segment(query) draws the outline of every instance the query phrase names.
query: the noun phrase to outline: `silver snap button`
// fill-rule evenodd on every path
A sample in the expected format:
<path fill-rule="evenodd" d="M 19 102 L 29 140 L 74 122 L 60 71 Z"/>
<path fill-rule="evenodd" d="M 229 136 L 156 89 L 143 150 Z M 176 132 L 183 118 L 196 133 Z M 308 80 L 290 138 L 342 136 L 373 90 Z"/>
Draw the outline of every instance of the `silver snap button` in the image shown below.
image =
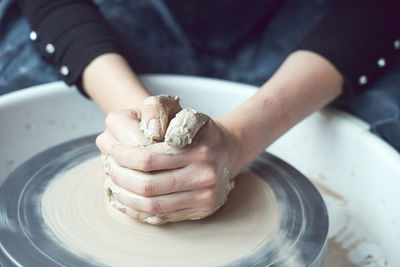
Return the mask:
<path fill-rule="evenodd" d="M 393 44 L 394 48 L 398 50 L 400 49 L 400 39 L 399 41 L 398 39 L 394 41 Z"/>
<path fill-rule="evenodd" d="M 31 31 L 29 37 L 32 41 L 36 41 L 38 37 L 37 33 L 35 31 Z"/>
<path fill-rule="evenodd" d="M 363 75 L 359 77 L 359 83 L 360 85 L 364 85 L 367 84 L 368 80 L 366 75 Z"/>
<path fill-rule="evenodd" d="M 67 76 L 69 74 L 69 70 L 67 66 L 62 66 L 60 69 L 60 74 L 64 76 Z"/>
<path fill-rule="evenodd" d="M 377 62 L 378 67 L 380 67 L 381 68 L 386 66 L 386 62 L 384 58 L 380 58 Z"/>
<path fill-rule="evenodd" d="M 47 52 L 49 54 L 53 54 L 55 52 L 55 48 L 53 44 L 49 43 L 45 46 L 46 53 Z"/>

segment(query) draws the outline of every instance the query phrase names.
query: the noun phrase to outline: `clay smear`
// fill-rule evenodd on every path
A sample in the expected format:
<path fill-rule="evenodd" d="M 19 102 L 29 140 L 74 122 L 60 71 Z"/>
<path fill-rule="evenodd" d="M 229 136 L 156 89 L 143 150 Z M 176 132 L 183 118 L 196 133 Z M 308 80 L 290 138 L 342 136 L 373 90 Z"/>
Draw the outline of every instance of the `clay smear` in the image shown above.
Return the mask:
<path fill-rule="evenodd" d="M 336 243 L 333 239 L 329 239 L 327 245 L 327 249 L 326 260 L 324 266 L 325 267 L 355 267 L 360 266 L 351 262 L 348 256 L 349 251 L 346 250 L 342 248 L 340 244 Z"/>
<path fill-rule="evenodd" d="M 93 158 L 77 166 L 53 180 L 44 193 L 42 200 L 42 210 L 44 219 L 52 235 L 68 249 L 79 256 L 87 259 L 92 262 L 115 266 L 209 266 L 225 264 L 253 254 L 264 245 L 278 228 L 280 217 L 278 206 L 273 191 L 266 182 L 252 173 L 248 172 L 240 175 L 236 178 L 237 187 L 231 192 L 228 203 L 214 215 L 202 220 L 166 224 L 159 227 L 136 221 L 123 214 L 106 204 L 106 200 L 103 191 L 103 183 L 100 177 L 101 171 L 101 164 L 99 158 Z"/>

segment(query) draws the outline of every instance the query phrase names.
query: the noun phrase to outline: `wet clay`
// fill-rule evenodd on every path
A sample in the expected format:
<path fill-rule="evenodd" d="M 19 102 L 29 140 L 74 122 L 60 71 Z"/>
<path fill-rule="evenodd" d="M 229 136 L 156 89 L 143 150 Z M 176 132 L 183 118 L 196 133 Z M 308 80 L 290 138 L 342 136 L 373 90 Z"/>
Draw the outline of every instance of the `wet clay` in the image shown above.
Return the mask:
<path fill-rule="evenodd" d="M 152 133 L 144 128 L 142 129 L 144 118 L 139 122 L 138 112 L 132 112 L 129 120 L 130 130 L 126 133 L 130 138 L 124 138 L 123 145 L 136 146 L 158 153 L 165 154 L 179 154 L 187 151 L 195 136 L 200 129 L 209 119 L 207 115 L 200 113 L 193 109 L 187 108 L 183 109 L 178 105 L 175 111 L 182 109 L 176 113 L 169 123 L 165 135 L 161 135 L 165 140 L 158 142 L 152 139 Z M 228 169 L 226 167 L 223 173 L 220 177 L 221 184 L 225 186 L 225 191 L 221 194 L 217 194 L 212 212 L 197 210 L 185 210 L 175 211 L 171 213 L 163 213 L 153 214 L 145 218 L 135 218 L 141 221 L 156 225 L 164 224 L 170 221 L 197 220 L 209 216 L 226 203 L 228 194 L 234 186 L 234 180 L 229 180 L 235 177 L 230 177 Z M 109 151 L 104 157 L 104 170 L 107 177 L 104 184 L 105 188 L 105 192 L 111 205 L 124 213 L 128 216 L 134 217 L 135 211 L 130 207 L 119 202 L 115 195 L 122 192 L 127 195 L 133 198 L 142 198 L 142 196 L 138 195 L 123 188 L 116 184 L 111 177 L 113 172 L 121 168 L 112 157 Z M 167 96 L 159 96 L 173 101 L 169 110 L 178 103 L 176 98 L 171 98 Z M 139 177 L 148 179 L 142 172 L 134 170 L 129 170 Z M 161 114 L 166 112 L 160 104 L 159 108 Z M 149 97 L 150 101 L 161 99 L 156 97 Z M 170 117 L 166 115 L 164 119 Z"/>
<path fill-rule="evenodd" d="M 103 192 L 103 182 L 101 178 L 101 161 L 97 158 L 93 158 L 77 166 L 53 180 L 44 192 L 42 200 L 42 213 L 50 234 L 65 246 L 70 251 L 92 262 L 115 266 L 184 266 L 208 266 L 225 264 L 253 254 L 265 245 L 271 236 L 278 228 L 280 220 L 280 213 L 273 191 L 266 182 L 252 173 L 246 172 L 239 175 L 236 179 L 237 186 L 232 190 L 228 203 L 212 216 L 198 221 L 187 221 L 159 226 L 155 226 L 136 221 L 123 214 L 106 204 L 106 198 Z"/>
<path fill-rule="evenodd" d="M 326 258 L 325 262 L 324 267 L 355 267 L 360 266 L 351 262 L 348 256 L 349 251 L 346 250 L 341 247 L 341 245 L 335 242 L 333 238 L 328 240 Z"/>
<path fill-rule="evenodd" d="M 361 266 L 360 264 L 356 264 L 351 261 L 349 257 L 350 250 L 343 248 L 341 244 L 335 240 L 337 236 L 330 236 L 327 242 L 326 254 L 326 258 L 323 267 L 354 267 Z M 332 208 L 334 207 L 332 200 L 335 201 L 334 203 L 339 203 L 340 209 L 344 209 L 346 204 L 348 203 L 348 200 L 338 193 L 326 186 L 316 180 L 312 179 L 311 181 L 321 194 L 326 202 L 328 207 L 328 212 L 330 212 L 330 216 L 334 217 L 338 216 Z M 334 227 L 338 227 L 337 222 L 336 221 L 335 225 L 330 225 L 332 231 L 336 231 Z"/>

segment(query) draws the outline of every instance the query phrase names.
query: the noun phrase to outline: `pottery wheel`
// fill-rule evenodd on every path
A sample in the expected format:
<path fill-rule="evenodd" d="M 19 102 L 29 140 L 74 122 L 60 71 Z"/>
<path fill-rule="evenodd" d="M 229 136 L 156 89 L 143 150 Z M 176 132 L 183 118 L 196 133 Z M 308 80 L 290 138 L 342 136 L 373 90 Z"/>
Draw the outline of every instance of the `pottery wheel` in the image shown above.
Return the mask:
<path fill-rule="evenodd" d="M 228 212 L 229 208 L 224 207 L 214 215 L 204 221 L 170 224 L 163 226 L 145 225 L 147 238 L 157 242 L 159 232 L 167 233 L 175 228 L 186 227 L 190 233 L 188 240 L 182 239 L 182 249 L 171 247 L 166 243 L 162 250 L 156 246 L 153 252 L 145 257 L 152 257 L 160 265 L 187 266 L 178 260 L 184 253 L 195 253 L 201 250 L 191 251 L 191 244 L 195 244 L 196 238 L 204 238 L 205 224 L 218 222 L 218 217 L 231 216 L 230 224 L 219 223 L 219 230 L 212 234 L 217 237 L 222 232 L 227 232 L 232 241 L 224 248 L 217 249 L 211 245 L 201 249 L 205 259 L 210 255 L 222 254 L 222 250 L 239 247 L 239 242 L 248 244 L 255 243 L 252 250 L 245 253 L 240 251 L 221 262 L 191 262 L 190 265 L 249 266 L 323 266 L 328 228 L 328 220 L 326 207 L 319 193 L 307 179 L 293 168 L 281 160 L 265 152 L 253 162 L 249 169 L 271 187 L 279 212 L 279 221 L 273 231 L 265 231 L 269 238 L 253 238 L 257 233 L 249 228 L 245 231 L 239 232 L 235 227 L 234 216 Z M 24 163 L 13 172 L 0 187 L 0 263 L 5 266 L 105 266 L 108 262 L 101 261 L 94 255 L 88 255 L 65 246 L 44 219 L 42 205 L 44 192 L 61 174 L 100 154 L 94 144 L 95 136 L 89 136 L 65 143 L 40 153 Z M 263 227 L 263 221 L 259 218 L 258 227 Z M 118 253 L 111 248 L 109 254 Z"/>

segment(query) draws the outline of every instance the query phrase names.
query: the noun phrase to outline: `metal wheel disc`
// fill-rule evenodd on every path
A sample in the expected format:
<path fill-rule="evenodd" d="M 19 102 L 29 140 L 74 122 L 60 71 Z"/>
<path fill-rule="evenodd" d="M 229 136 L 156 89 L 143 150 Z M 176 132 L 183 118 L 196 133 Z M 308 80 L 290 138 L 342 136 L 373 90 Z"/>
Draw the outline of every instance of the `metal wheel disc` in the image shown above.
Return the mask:
<path fill-rule="evenodd" d="M 95 136 L 90 136 L 68 142 L 49 149 L 33 157 L 18 167 L 6 180 L 0 187 L 0 262 L 6 266 L 94 266 L 92 261 L 80 257 L 69 251 L 57 242 L 53 237 L 49 236 L 41 211 L 41 197 L 49 182 L 61 172 L 65 171 L 94 156 L 100 154 L 94 144 Z M 326 207 L 319 193 L 306 177 L 285 162 L 265 152 L 251 164 L 250 169 L 268 182 L 275 194 L 282 215 L 278 233 L 272 235 L 271 239 L 260 249 L 247 258 L 230 262 L 228 266 L 323 266 L 328 229 L 328 219 Z"/>

